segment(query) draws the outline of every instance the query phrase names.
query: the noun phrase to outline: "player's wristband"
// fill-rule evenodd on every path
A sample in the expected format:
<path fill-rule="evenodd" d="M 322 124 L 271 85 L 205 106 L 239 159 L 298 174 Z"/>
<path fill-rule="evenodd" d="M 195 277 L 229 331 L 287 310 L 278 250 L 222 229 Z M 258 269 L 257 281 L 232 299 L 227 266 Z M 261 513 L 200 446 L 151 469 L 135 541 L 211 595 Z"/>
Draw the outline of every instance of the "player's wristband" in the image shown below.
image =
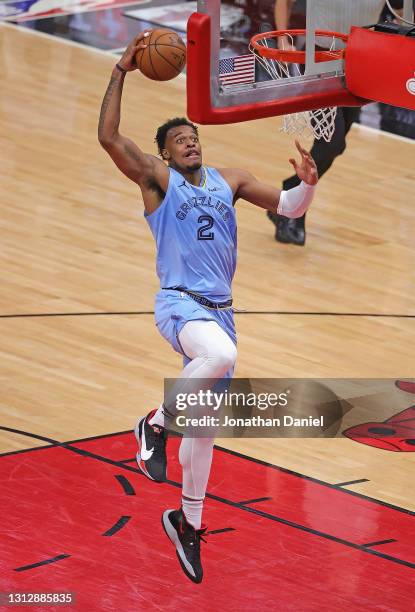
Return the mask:
<path fill-rule="evenodd" d="M 302 181 L 298 186 L 286 191 L 281 191 L 277 212 L 279 214 L 291 218 L 297 218 L 302 216 L 308 209 L 312 201 L 315 189 L 315 185 L 310 185 Z"/>
<path fill-rule="evenodd" d="M 121 67 L 117 62 L 115 66 L 116 66 L 116 67 L 121 73 L 126 74 L 127 72 L 126 70 Z"/>

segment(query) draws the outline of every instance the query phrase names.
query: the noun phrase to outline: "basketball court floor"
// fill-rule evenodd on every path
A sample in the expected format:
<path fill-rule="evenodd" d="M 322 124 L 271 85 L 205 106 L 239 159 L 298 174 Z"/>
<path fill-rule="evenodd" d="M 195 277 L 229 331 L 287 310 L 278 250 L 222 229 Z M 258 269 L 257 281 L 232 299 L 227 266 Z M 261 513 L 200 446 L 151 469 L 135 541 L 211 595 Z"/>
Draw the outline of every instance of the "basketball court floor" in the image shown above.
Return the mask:
<path fill-rule="evenodd" d="M 414 418 L 407 418 L 406 446 L 389 450 L 348 439 L 218 439 L 204 517 L 209 531 L 202 549 L 205 577 L 200 586 L 187 581 L 160 524 L 161 512 L 180 503 L 180 473 L 175 436 L 169 442 L 169 482 L 157 485 L 142 477 L 134 461 L 136 445 L 131 431 L 138 417 L 159 404 L 165 378 L 177 375 L 182 361 L 162 339 L 154 325 L 153 300 L 157 287 L 152 238 L 143 217 L 141 197 L 134 185 L 118 173 L 97 142 L 98 113 L 114 61 L 113 55 L 13 25 L 0 24 L 3 83 L 0 110 L 1 291 L 0 296 L 1 361 L 0 469 L 2 484 L 2 542 L 0 592 L 75 592 L 73 610 L 264 610 L 409 610 L 413 606 L 415 577 Z M 320 183 L 309 216 L 306 248 L 277 244 L 263 210 L 238 202 L 239 260 L 234 287 L 238 341 L 237 377 L 370 378 L 413 381 L 415 356 L 414 142 L 355 124 L 349 136 L 347 150 Z M 288 160 L 294 152 L 292 138 L 279 132 L 279 118 L 225 126 L 201 126 L 205 164 L 246 168 L 263 181 L 280 184 L 290 171 Z M 156 84 L 135 73 L 128 75 L 123 102 L 122 131 L 153 153 L 156 127 L 169 117 L 185 115 L 185 78 Z M 401 383 L 401 402 L 390 406 L 389 417 L 415 406 L 414 385 Z M 36 610 L 59 609 L 37 603 Z"/>

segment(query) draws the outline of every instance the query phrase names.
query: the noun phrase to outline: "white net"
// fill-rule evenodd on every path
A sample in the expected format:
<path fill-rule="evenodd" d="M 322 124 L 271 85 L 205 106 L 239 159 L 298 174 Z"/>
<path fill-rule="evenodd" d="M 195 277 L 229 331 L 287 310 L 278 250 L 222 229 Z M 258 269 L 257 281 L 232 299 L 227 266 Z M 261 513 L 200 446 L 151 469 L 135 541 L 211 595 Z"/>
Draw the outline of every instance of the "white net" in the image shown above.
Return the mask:
<path fill-rule="evenodd" d="M 335 120 L 337 112 L 337 107 L 329 107 L 320 109 L 287 115 L 283 116 L 283 125 L 281 130 L 289 134 L 309 134 L 314 136 L 318 140 L 323 139 L 328 143 L 332 138 L 335 127 Z"/>
<path fill-rule="evenodd" d="M 334 132 L 337 107 L 328 107 L 303 112 L 290 114 L 283 117 L 283 124 L 281 130 L 289 134 L 308 134 L 319 140 L 323 138 L 326 142 L 330 142 Z M 295 63 L 289 63 L 279 60 L 270 59 L 263 57 L 250 45 L 249 49 L 255 56 L 257 61 L 266 71 L 273 80 L 280 80 L 286 78 L 298 76 L 302 76 L 300 65 Z M 292 36 L 287 33 L 286 40 L 282 39 L 282 49 L 286 50 L 295 45 Z M 270 48 L 276 48 L 276 38 L 264 38 L 259 42 L 264 46 Z M 335 41 L 334 39 L 330 50 L 334 48 Z"/>

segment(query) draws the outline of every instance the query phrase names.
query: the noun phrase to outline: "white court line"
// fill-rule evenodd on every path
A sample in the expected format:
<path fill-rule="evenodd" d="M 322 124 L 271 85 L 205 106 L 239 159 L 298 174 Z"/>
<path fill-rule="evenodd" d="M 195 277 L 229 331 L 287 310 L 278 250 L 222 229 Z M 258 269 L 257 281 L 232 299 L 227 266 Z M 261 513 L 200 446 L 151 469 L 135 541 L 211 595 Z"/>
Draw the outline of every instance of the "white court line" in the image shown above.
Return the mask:
<path fill-rule="evenodd" d="M 65 44 L 70 45 L 84 49 L 94 53 L 102 55 L 107 57 L 112 55 L 116 58 L 118 49 L 104 50 L 71 40 L 63 38 L 50 34 L 18 26 L 5 22 L 1 22 L 0 27 L 3 27 L 17 30 L 24 33 L 38 36 Z M 389 132 L 361 124 L 354 123 L 352 127 L 368 131 L 378 135 L 400 140 L 407 143 L 415 144 L 415 140 Z M 184 73 L 181 73 L 169 83 L 176 81 L 180 82 L 186 78 Z"/>
<path fill-rule="evenodd" d="M 354 123 L 353 126 L 356 128 L 368 131 L 374 133 L 378 135 L 387 136 L 391 138 L 403 141 L 411 144 L 415 144 L 415 139 L 413 139 L 396 134 L 383 130 L 382 130 L 363 124 Z"/>

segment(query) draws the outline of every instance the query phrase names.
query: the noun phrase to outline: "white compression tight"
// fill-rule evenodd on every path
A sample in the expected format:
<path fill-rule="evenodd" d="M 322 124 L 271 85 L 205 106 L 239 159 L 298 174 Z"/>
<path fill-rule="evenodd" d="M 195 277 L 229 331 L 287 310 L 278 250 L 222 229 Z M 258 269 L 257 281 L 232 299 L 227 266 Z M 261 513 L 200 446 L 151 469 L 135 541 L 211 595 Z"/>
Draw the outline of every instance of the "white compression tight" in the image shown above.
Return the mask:
<path fill-rule="evenodd" d="M 190 321 L 183 328 L 179 336 L 179 340 L 186 355 L 193 360 L 182 371 L 180 378 L 203 378 L 218 379 L 224 376 L 229 370 L 233 368 L 236 360 L 236 347 L 226 333 L 214 321 Z M 204 499 L 210 472 L 213 452 L 214 438 L 190 438 L 184 437 L 180 445 L 179 460 L 182 466 L 183 481 L 182 490 L 182 507 L 187 520 L 198 530 L 201 525 L 201 519 Z"/>
<path fill-rule="evenodd" d="M 187 364 L 180 375 L 180 378 L 221 378 L 230 370 L 234 367 L 237 353 L 236 348 L 231 339 L 221 327 L 215 321 L 196 320 L 187 322 L 182 329 L 179 335 L 179 340 L 184 352 L 192 361 Z"/>
<path fill-rule="evenodd" d="M 191 360 L 182 371 L 180 378 L 188 379 L 195 378 L 203 378 L 218 379 L 225 376 L 228 371 L 233 369 L 237 354 L 235 345 L 223 329 L 214 321 L 195 320 L 187 322 L 179 334 L 179 340 L 185 354 Z M 214 438 L 191 438 L 183 437 L 180 447 L 179 458 L 183 470 L 182 505 L 186 518 L 196 529 L 200 529 L 203 503 L 209 477 L 213 452 Z M 162 417 L 162 409 L 159 409 L 150 421 L 151 424 L 157 423 L 163 426 Z"/>

